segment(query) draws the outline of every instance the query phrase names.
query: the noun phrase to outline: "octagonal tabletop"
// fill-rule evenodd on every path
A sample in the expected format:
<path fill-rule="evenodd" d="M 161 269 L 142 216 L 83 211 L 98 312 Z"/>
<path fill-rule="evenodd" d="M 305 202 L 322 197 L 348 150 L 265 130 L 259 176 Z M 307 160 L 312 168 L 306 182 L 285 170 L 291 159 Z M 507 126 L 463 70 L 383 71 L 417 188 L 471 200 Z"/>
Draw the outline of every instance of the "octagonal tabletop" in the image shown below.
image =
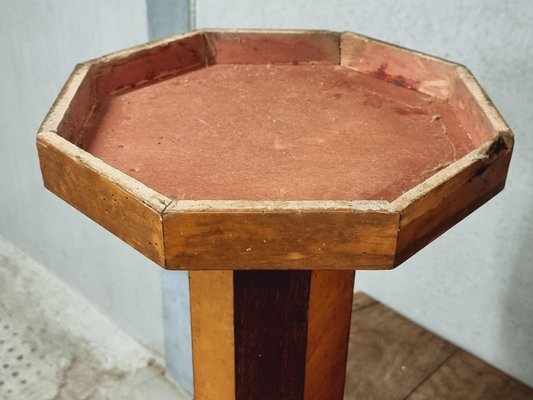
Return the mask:
<path fill-rule="evenodd" d="M 223 31 L 196 32 L 128 50 L 81 65 L 76 69 L 42 127 L 37 140 L 46 187 L 162 266 L 173 269 L 377 269 L 395 267 L 502 189 L 504 185 L 513 142 L 511 131 L 465 67 L 350 33 L 311 31 Z"/>

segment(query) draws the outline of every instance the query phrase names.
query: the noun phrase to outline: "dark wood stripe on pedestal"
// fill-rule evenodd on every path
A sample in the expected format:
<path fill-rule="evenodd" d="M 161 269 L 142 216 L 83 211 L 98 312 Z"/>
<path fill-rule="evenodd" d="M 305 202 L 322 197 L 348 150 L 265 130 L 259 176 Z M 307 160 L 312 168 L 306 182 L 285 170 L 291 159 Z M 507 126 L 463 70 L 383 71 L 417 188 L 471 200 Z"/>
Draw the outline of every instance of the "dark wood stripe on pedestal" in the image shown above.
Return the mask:
<path fill-rule="evenodd" d="M 307 319 L 311 278 L 311 271 L 243 271 L 234 271 L 234 291 L 236 400 L 280 400 L 285 399 L 298 400 L 303 399 L 305 374 L 307 337 Z"/>

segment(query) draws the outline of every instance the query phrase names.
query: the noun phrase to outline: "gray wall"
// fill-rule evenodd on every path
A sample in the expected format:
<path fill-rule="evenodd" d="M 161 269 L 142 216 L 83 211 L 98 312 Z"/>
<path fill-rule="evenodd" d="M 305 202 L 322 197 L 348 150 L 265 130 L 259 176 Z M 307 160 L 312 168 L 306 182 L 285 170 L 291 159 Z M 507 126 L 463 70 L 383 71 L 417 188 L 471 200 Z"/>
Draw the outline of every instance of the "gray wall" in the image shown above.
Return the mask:
<path fill-rule="evenodd" d="M 533 80 L 527 78 L 533 68 L 533 6 L 527 1 L 482 1 L 460 2 L 331 0 L 327 2 L 285 1 L 197 0 L 197 23 L 199 27 L 254 27 L 317 28 L 355 31 L 459 61 L 471 68 L 515 130 L 517 145 L 506 191 L 394 272 L 358 273 L 357 286 L 413 319 L 523 380 L 533 385 L 533 299 L 530 294 L 533 284 L 533 233 L 532 227 L 533 138 L 527 131 L 533 124 Z M 16 244 L 98 305 L 124 330 L 160 354 L 164 352 L 164 324 L 169 346 L 169 370 L 174 378 L 190 388 L 190 366 L 186 284 L 186 275 L 161 274 L 156 267 L 110 234 L 42 189 L 34 145 L 35 131 L 75 63 L 166 34 L 179 31 L 187 25 L 182 16 L 187 2 L 166 0 L 143 0 L 84 1 L 78 0 L 23 0 L 0 4 L 0 75 L 2 79 L 0 98 L 0 234 Z M 161 278 L 163 283 L 164 307 L 161 302 Z"/>
<path fill-rule="evenodd" d="M 159 269 L 103 229 L 43 189 L 36 155 L 35 138 L 36 130 L 75 64 L 126 47 L 147 41 L 148 35 L 145 0 L 46 0 L 0 1 L 0 74 L 2 78 L 0 96 L 0 235 L 11 241 L 95 303 L 123 329 L 159 354 L 164 352 L 161 292 Z"/>
<path fill-rule="evenodd" d="M 408 0 L 372 1 L 331 0 L 326 2 L 272 0 L 267 2 L 255 0 L 197 0 L 197 27 L 312 28 L 354 31 L 464 63 L 472 70 L 507 119 L 517 136 L 517 144 L 506 191 L 396 270 L 391 272 L 362 272 L 357 274 L 356 286 L 374 296 L 403 314 L 533 386 L 533 211 L 533 78 L 533 3 L 528 0 L 498 1 L 463 1 L 459 0 L 439 1 Z"/>

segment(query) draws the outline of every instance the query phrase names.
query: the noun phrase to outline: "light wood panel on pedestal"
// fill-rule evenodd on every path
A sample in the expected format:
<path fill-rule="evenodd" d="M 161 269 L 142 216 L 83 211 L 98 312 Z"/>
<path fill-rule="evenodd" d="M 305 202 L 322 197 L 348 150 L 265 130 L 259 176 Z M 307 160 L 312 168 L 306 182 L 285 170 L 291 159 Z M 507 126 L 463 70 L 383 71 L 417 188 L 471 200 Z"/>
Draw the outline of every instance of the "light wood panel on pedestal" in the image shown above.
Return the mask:
<path fill-rule="evenodd" d="M 233 271 L 189 271 L 189 282 L 191 317 L 195 400 L 209 399 L 235 400 L 235 357 L 233 295 Z"/>
<path fill-rule="evenodd" d="M 223 400 L 263 400 L 275 399 L 300 400 L 342 399 L 346 362 L 354 277 L 354 271 L 310 271 L 243 270 L 237 271 L 190 271 L 191 310 L 195 388 L 195 399 L 200 400 L 216 398 Z"/>

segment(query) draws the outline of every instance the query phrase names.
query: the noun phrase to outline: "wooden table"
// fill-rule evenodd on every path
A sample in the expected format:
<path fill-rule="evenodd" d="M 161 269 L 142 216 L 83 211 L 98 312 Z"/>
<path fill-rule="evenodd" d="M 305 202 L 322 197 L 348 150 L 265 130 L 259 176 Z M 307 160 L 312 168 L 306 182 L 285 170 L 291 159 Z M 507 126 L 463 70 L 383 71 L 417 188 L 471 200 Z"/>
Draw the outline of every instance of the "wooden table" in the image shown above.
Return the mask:
<path fill-rule="evenodd" d="M 195 399 L 238 400 L 263 399 L 342 399 L 355 270 L 394 268 L 504 188 L 513 145 L 513 134 L 468 70 L 462 66 L 351 33 L 315 31 L 198 31 L 119 52 L 77 66 L 42 125 L 37 141 L 43 176 L 47 188 L 164 268 L 189 271 L 195 389 Z"/>

